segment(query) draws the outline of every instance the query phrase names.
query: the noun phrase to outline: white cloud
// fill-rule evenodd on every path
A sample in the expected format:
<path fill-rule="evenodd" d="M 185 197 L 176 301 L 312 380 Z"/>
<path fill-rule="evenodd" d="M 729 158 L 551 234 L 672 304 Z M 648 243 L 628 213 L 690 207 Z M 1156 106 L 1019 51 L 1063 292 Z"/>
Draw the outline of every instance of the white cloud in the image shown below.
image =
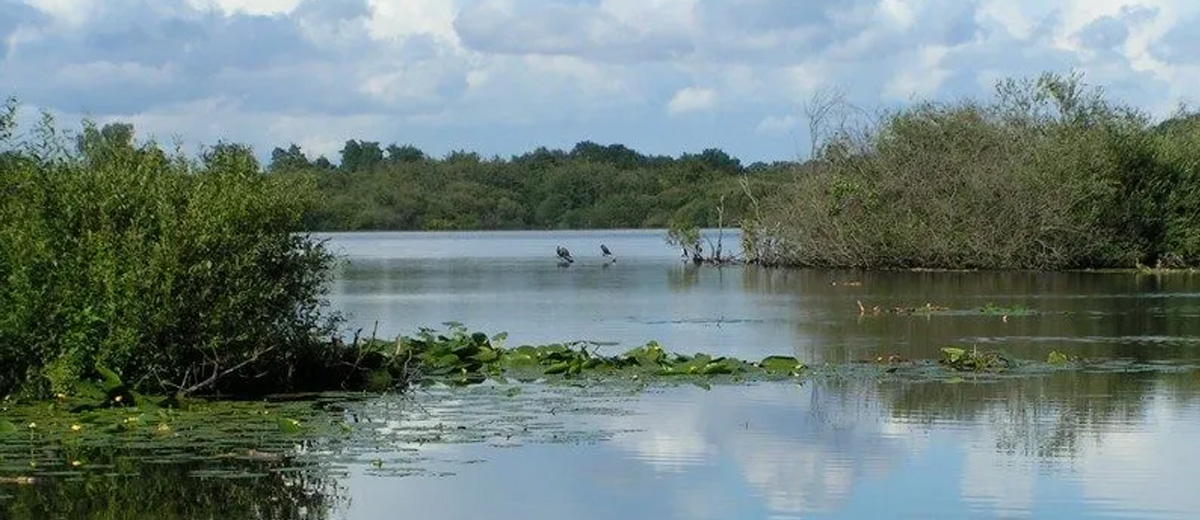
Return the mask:
<path fill-rule="evenodd" d="M 381 40 L 399 40 L 416 35 L 430 35 L 442 42 L 458 46 L 458 37 L 453 25 L 459 3 L 454 0 L 367 0 L 371 14 L 368 30 L 373 38 Z"/>
<path fill-rule="evenodd" d="M 937 92 L 941 85 L 953 74 L 949 71 L 940 67 L 941 61 L 950 51 L 947 47 L 931 46 L 920 49 L 916 54 L 915 58 L 892 77 L 884 87 L 883 97 L 895 100 L 905 100 L 917 96 L 928 96 Z"/>
<path fill-rule="evenodd" d="M 782 133 L 793 129 L 797 124 L 799 120 L 795 115 L 773 115 L 763 118 L 756 127 L 756 131 L 762 133 Z"/>
<path fill-rule="evenodd" d="M 87 21 L 95 3 L 95 0 L 27 0 L 28 4 L 51 16 L 57 21 L 71 28 L 82 26 Z"/>
<path fill-rule="evenodd" d="M 689 0 L 402 0 L 0 0 L 6 15 L 0 18 L 0 88 L 39 108 L 113 116 L 154 115 L 221 98 L 263 118 L 319 117 L 348 132 L 365 131 L 363 115 L 396 122 L 377 139 L 402 139 L 451 127 L 483 137 L 469 141 L 489 153 L 522 153 L 506 146 L 582 140 L 605 136 L 638 149 L 675 154 L 716 145 L 748 161 L 794 158 L 795 141 L 808 141 L 807 129 L 786 116 L 820 88 L 842 87 L 853 104 L 869 109 L 918 97 L 948 98 L 989 95 L 993 79 L 1078 68 L 1117 98 L 1164 115 L 1179 100 L 1197 101 L 1200 64 L 1191 50 L 1200 45 L 1191 28 L 1200 16 L 1200 3 L 1171 0 L 848 0 L 837 3 L 753 0 L 730 3 Z M 175 119 L 174 131 L 189 140 L 208 139 L 210 119 Z M 704 130 L 692 119 L 668 116 L 719 110 Z M 279 145 L 264 134 L 246 133 L 259 150 Z"/>
<path fill-rule="evenodd" d="M 706 111 L 714 107 L 717 100 L 717 94 L 713 89 L 697 87 L 686 87 L 676 92 L 667 104 L 667 109 L 670 114 L 682 114 L 691 112 Z"/>
<path fill-rule="evenodd" d="M 195 7 L 209 6 L 216 7 L 228 16 L 241 13 L 253 15 L 263 15 L 286 14 L 291 12 L 304 0 L 188 0 Z"/>

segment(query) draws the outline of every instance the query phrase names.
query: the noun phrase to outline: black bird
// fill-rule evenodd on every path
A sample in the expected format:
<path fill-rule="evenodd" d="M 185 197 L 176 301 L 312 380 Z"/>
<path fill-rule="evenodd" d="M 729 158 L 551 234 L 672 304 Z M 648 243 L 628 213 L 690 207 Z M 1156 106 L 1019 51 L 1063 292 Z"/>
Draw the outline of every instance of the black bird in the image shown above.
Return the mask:
<path fill-rule="evenodd" d="M 615 257 L 606 245 L 602 244 L 600 246 L 602 253 L 603 257 L 610 263 L 615 262 L 616 258 Z"/>
<path fill-rule="evenodd" d="M 557 255 L 560 260 L 560 265 L 568 265 L 574 262 L 569 250 L 559 244 L 556 251 Z"/>

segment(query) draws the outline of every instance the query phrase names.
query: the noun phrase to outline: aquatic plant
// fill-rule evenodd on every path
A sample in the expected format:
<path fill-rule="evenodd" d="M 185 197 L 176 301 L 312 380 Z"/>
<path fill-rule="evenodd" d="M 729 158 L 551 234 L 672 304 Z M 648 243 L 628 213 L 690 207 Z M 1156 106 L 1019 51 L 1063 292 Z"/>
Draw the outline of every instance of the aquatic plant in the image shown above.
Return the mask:
<path fill-rule="evenodd" d="M 1019 304 L 1010 306 L 1004 306 L 989 302 L 977 309 L 980 314 L 992 316 L 1021 316 L 1034 314 L 1035 312 L 1024 306 Z"/>
<path fill-rule="evenodd" d="M 939 361 L 940 364 L 957 371 L 981 372 L 1006 370 L 1012 366 L 1012 361 L 1000 353 L 993 351 L 980 351 L 976 346 L 969 349 L 957 347 L 946 347 L 941 349 L 943 356 Z"/>
<path fill-rule="evenodd" d="M 1061 366 L 1070 363 L 1078 361 L 1078 357 L 1073 355 L 1068 354 L 1057 351 L 1051 351 L 1047 357 L 1047 363 L 1051 365 Z"/>
<path fill-rule="evenodd" d="M 326 446 L 342 437 L 339 415 L 324 412 L 314 401 L 298 403 L 228 402 L 196 402 L 186 410 L 160 408 L 148 403 L 132 408 L 87 409 L 88 401 L 76 397 L 36 403 L 0 403 L 0 491 L 0 516 L 6 519 L 91 518 L 114 520 L 218 518 L 323 518 L 341 497 L 326 466 L 304 453 L 320 439 Z"/>
<path fill-rule="evenodd" d="M 806 367 L 802 362 L 790 356 L 770 356 L 758 362 L 751 362 L 729 357 L 716 357 L 701 353 L 686 355 L 667 352 L 655 341 L 616 355 L 602 355 L 597 352 L 599 345 L 589 342 L 558 343 L 538 346 L 524 345 L 510 349 L 501 346 L 507 335 L 499 334 L 491 337 L 479 332 L 471 333 L 462 324 L 449 323 L 449 329 L 443 333 L 424 328 L 416 336 L 399 338 L 390 349 L 392 358 L 413 360 L 412 367 L 416 378 L 460 384 L 475 384 L 490 379 L 503 380 L 507 378 L 529 381 L 546 378 L 572 379 L 589 376 L 612 379 L 616 376 L 647 378 L 686 376 L 706 377 L 719 376 L 771 377 L 799 375 Z"/>

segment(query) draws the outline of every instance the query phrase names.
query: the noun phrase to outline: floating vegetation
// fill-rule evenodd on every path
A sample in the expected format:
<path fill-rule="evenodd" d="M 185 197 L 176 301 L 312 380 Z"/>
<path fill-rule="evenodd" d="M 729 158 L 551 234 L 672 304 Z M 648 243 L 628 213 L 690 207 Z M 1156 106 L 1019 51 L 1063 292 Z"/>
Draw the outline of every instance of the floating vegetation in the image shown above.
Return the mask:
<path fill-rule="evenodd" d="M 1079 357 L 1052 350 L 1048 355 L 1047 360 L 1047 364 L 1056 366 L 1060 366 L 1079 361 Z"/>
<path fill-rule="evenodd" d="M 1014 363 L 1003 355 L 994 351 L 980 351 L 976 346 L 969 349 L 954 347 L 946 347 L 941 349 L 943 356 L 938 363 L 957 371 L 984 372 L 1008 370 Z"/>
<path fill-rule="evenodd" d="M 899 307 L 883 308 L 879 306 L 866 307 L 861 301 L 856 301 L 858 306 L 860 315 L 871 315 L 892 314 L 901 315 L 922 314 L 927 315 L 932 313 L 949 311 L 950 307 L 941 306 L 937 306 L 927 302 L 924 306 L 910 307 Z"/>
<path fill-rule="evenodd" d="M 511 349 L 503 348 L 504 333 L 490 337 L 482 333 L 470 333 L 459 323 L 449 323 L 450 330 L 443 335 L 425 328 L 415 337 L 401 338 L 394 343 L 393 357 L 415 360 L 414 368 L 423 379 L 463 385 L 480 383 L 488 379 L 530 381 L 542 379 L 578 379 L 589 376 L 601 377 L 644 378 L 731 376 L 768 378 L 798 376 L 807 366 L 791 356 L 770 356 L 756 363 L 725 356 L 716 357 L 701 353 L 686 355 L 667 352 L 655 341 L 617 355 L 602 355 L 596 352 L 597 345 L 587 342 L 561 343 L 539 346 L 524 345 Z"/>
<path fill-rule="evenodd" d="M 905 307 L 901 306 L 897 307 L 867 306 L 860 301 L 856 301 L 861 316 L 872 315 L 915 315 L 930 316 L 936 314 L 962 314 L 966 312 L 989 316 L 998 316 L 1006 319 L 1010 316 L 1024 316 L 1037 314 L 1023 305 L 1003 306 L 989 302 L 981 307 L 968 311 L 959 311 L 955 312 L 949 307 L 927 303 L 921 306 Z"/>
<path fill-rule="evenodd" d="M 1022 316 L 1035 314 L 1035 312 L 1022 305 L 1007 306 L 1003 306 L 988 302 L 977 310 L 981 314 L 991 316 Z"/>

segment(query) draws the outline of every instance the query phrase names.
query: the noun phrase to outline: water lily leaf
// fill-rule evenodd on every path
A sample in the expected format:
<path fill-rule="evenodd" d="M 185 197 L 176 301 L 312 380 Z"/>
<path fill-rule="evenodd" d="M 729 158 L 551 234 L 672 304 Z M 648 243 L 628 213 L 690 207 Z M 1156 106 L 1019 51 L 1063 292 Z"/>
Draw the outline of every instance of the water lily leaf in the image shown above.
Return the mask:
<path fill-rule="evenodd" d="M 793 356 L 769 356 L 760 361 L 759 366 L 766 372 L 772 374 L 793 374 L 802 370 L 806 366 Z"/>
<path fill-rule="evenodd" d="M 489 363 L 499 359 L 499 353 L 494 348 L 488 347 L 483 347 L 474 355 L 474 359 L 483 363 Z"/>
<path fill-rule="evenodd" d="M 723 361 L 718 362 L 711 362 L 704 366 L 701 372 L 706 375 L 731 374 L 735 372 L 734 366 L 733 368 L 730 363 Z"/>
<path fill-rule="evenodd" d="M 1049 353 L 1047 362 L 1052 365 L 1062 365 L 1071 361 L 1070 357 L 1066 354 L 1057 351 L 1053 351 Z"/>
<path fill-rule="evenodd" d="M 956 363 L 963 359 L 966 353 L 965 349 L 954 347 L 943 347 L 941 350 L 950 363 Z"/>
<path fill-rule="evenodd" d="M 502 359 L 503 363 L 508 366 L 513 367 L 531 366 L 539 364 L 539 356 L 537 351 L 534 347 L 528 346 L 523 346 L 505 354 Z"/>
<path fill-rule="evenodd" d="M 571 362 L 560 362 L 553 365 L 546 369 L 545 374 L 558 374 L 567 372 L 571 367 Z"/>
<path fill-rule="evenodd" d="M 280 432 L 290 434 L 298 433 L 302 431 L 301 423 L 297 420 L 284 417 L 277 418 L 277 424 Z"/>
<path fill-rule="evenodd" d="M 661 365 L 665 361 L 666 355 L 663 349 L 655 342 L 650 342 L 644 346 L 632 349 L 622 356 L 626 359 L 634 361 L 639 365 L 643 367 L 652 367 Z"/>

